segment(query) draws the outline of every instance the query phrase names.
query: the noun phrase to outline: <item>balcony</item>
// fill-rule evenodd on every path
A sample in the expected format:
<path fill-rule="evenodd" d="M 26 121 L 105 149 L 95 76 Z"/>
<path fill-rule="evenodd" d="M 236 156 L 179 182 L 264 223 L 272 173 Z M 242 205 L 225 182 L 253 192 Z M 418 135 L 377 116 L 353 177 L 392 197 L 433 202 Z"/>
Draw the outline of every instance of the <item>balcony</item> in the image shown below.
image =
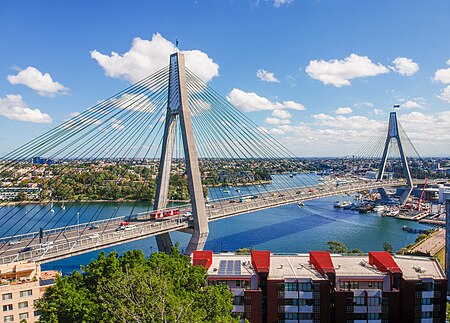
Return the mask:
<path fill-rule="evenodd" d="M 308 299 L 312 299 L 313 297 L 313 292 L 305 292 L 301 291 L 297 293 L 299 293 L 299 298 Z"/>
<path fill-rule="evenodd" d="M 231 293 L 235 296 L 244 296 L 244 289 L 242 288 L 230 288 Z"/>
<path fill-rule="evenodd" d="M 299 306 L 299 312 L 302 313 L 313 313 L 313 306 L 303 305 L 305 306 Z"/>
<path fill-rule="evenodd" d="M 433 304 L 429 305 L 422 305 L 422 312 L 431 312 L 435 309 L 434 308 Z"/>
<path fill-rule="evenodd" d="M 422 294 L 422 298 L 434 298 L 434 291 L 423 291 Z"/>
<path fill-rule="evenodd" d="M 298 313 L 298 306 L 294 305 L 285 305 L 284 308 L 284 312 L 287 313 Z"/>
<path fill-rule="evenodd" d="M 244 313 L 244 305 L 233 305 L 233 309 L 232 312 L 239 313 Z"/>
<path fill-rule="evenodd" d="M 298 292 L 296 291 L 285 291 L 284 294 L 284 298 L 293 299 L 297 299 L 298 297 Z"/>
<path fill-rule="evenodd" d="M 355 305 L 353 308 L 353 313 L 367 313 L 367 306 L 361 306 Z"/>
<path fill-rule="evenodd" d="M 367 312 L 370 313 L 382 313 L 382 309 L 381 305 L 377 305 L 379 306 L 368 306 L 367 308 Z"/>

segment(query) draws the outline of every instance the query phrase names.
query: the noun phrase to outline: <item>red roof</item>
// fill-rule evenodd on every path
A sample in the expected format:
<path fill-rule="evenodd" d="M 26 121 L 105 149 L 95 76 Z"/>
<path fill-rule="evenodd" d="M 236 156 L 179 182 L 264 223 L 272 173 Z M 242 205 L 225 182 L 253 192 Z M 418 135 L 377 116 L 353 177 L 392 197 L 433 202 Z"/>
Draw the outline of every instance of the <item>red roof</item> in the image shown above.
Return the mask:
<path fill-rule="evenodd" d="M 330 252 L 326 251 L 312 251 L 308 254 L 310 254 L 310 264 L 314 265 L 315 269 L 321 273 L 323 274 L 330 273 L 335 273 L 334 265 L 331 259 Z"/>
<path fill-rule="evenodd" d="M 210 267 L 212 263 L 213 253 L 212 251 L 194 251 L 193 254 L 193 265 L 196 266 L 202 266 L 206 268 L 208 268 Z"/>
<path fill-rule="evenodd" d="M 400 273 L 402 273 L 401 269 L 398 266 L 394 260 L 389 252 L 384 252 L 378 251 L 376 252 L 369 252 L 369 264 L 377 267 L 377 269 L 383 272 Z"/>
<path fill-rule="evenodd" d="M 270 251 L 258 251 L 252 250 L 251 253 L 251 259 L 253 268 L 255 269 L 257 273 L 269 273 L 270 265 Z"/>

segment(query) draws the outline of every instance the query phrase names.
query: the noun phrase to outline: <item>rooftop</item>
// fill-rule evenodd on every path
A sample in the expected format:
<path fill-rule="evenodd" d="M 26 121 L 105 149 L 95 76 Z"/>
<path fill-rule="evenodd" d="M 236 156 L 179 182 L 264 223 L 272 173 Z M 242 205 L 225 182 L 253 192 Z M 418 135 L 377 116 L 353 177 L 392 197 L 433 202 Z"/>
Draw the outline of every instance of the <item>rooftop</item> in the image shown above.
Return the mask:
<path fill-rule="evenodd" d="M 421 279 L 426 278 L 441 279 L 445 279 L 445 275 L 442 269 L 436 260 L 428 257 L 394 255 L 384 260 L 387 256 L 379 252 L 378 256 L 391 272 L 403 273 L 404 279 Z M 314 266 L 310 261 L 310 254 L 270 254 L 270 264 L 268 277 L 271 279 L 294 278 L 307 278 L 316 280 L 327 279 Z M 332 272 L 333 267 L 337 278 L 341 277 L 384 278 L 387 274 L 384 268 L 379 268 L 374 264 L 369 264 L 369 256 L 366 254 L 350 255 L 330 254 L 331 264 L 326 261 L 327 270 Z M 251 255 L 237 255 L 233 253 L 221 253 L 219 254 L 213 254 L 211 265 L 208 270 L 208 275 L 217 279 L 221 277 L 227 278 L 238 277 L 250 277 L 257 274 L 257 271 L 252 263 L 252 259 Z"/>
<path fill-rule="evenodd" d="M 445 274 L 442 269 L 437 260 L 432 258 L 424 257 L 410 256 L 398 255 L 393 256 L 395 261 L 403 272 L 403 277 L 406 279 L 421 279 L 426 278 L 441 279 L 445 279 Z"/>

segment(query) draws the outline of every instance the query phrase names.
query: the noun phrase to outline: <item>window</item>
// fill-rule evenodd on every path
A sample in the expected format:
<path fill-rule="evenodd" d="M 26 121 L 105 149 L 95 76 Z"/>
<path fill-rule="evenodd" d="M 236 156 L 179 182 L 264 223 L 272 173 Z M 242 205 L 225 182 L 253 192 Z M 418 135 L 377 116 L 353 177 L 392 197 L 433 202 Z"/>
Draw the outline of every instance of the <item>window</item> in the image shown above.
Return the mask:
<path fill-rule="evenodd" d="M 297 291 L 298 289 L 298 287 L 296 282 L 286 282 L 285 285 L 285 291 Z"/>
<path fill-rule="evenodd" d="M 233 305 L 244 305 L 244 297 L 242 296 L 235 296 L 233 299 Z"/>
<path fill-rule="evenodd" d="M 422 316 L 420 317 L 425 318 L 432 318 L 433 316 L 433 312 L 422 312 Z"/>
<path fill-rule="evenodd" d="M 6 293 L 8 294 L 3 294 L 2 296 L 2 300 L 8 300 L 12 299 L 12 293 Z"/>
<path fill-rule="evenodd" d="M 365 297 L 354 297 L 353 300 L 354 305 L 358 305 L 360 306 L 365 305 Z"/>
<path fill-rule="evenodd" d="M 249 281 L 241 280 L 237 280 L 235 286 L 238 287 L 245 289 L 249 289 Z"/>
<path fill-rule="evenodd" d="M 35 316 L 40 316 L 41 315 L 41 311 L 34 311 L 34 316 L 37 317 Z"/>
<path fill-rule="evenodd" d="M 300 300 L 297 299 L 285 299 L 285 305 L 292 306 L 292 305 L 296 306 L 298 305 L 298 301 Z"/>
<path fill-rule="evenodd" d="M 23 297 L 32 296 L 32 290 L 28 290 L 24 291 L 20 291 L 20 297 Z"/>
<path fill-rule="evenodd" d="M 24 319 L 28 319 L 29 317 L 28 313 L 21 313 L 20 315 L 19 313 L 19 318 L 20 320 Z"/>
<path fill-rule="evenodd" d="M 300 313 L 299 315 L 299 319 L 302 320 L 312 320 L 313 318 L 312 313 Z"/>
<path fill-rule="evenodd" d="M 379 313 L 368 313 L 367 318 L 369 320 L 380 320 L 381 318 L 381 314 Z"/>
<path fill-rule="evenodd" d="M 422 298 L 421 303 L 421 305 L 431 305 L 432 303 L 432 299 L 430 298 Z"/>
<path fill-rule="evenodd" d="M 368 288 L 373 289 L 380 289 L 380 291 L 383 287 L 383 282 L 381 281 L 370 281 L 372 282 L 368 282 Z"/>
<path fill-rule="evenodd" d="M 7 315 L 9 316 L 4 316 L 4 322 L 13 322 L 13 315 Z"/>
<path fill-rule="evenodd" d="M 311 292 L 312 290 L 312 284 L 310 283 L 302 283 L 298 284 L 300 285 L 300 290 L 304 292 Z"/>
<path fill-rule="evenodd" d="M 381 299 L 378 297 L 368 297 L 367 301 L 367 305 L 370 306 L 377 306 L 381 305 Z"/>
<path fill-rule="evenodd" d="M 21 308 L 27 308 L 28 306 L 28 301 L 24 301 L 26 302 L 20 302 L 19 301 L 18 306 L 19 310 Z"/>
<path fill-rule="evenodd" d="M 8 305 L 3 305 L 3 310 L 4 312 L 8 311 L 12 311 L 13 309 L 13 305 L 11 304 L 6 304 Z"/>
<path fill-rule="evenodd" d="M 423 282 L 422 285 L 422 291 L 433 291 L 434 287 L 434 286 L 433 282 Z"/>
<path fill-rule="evenodd" d="M 298 314 L 296 313 L 285 313 L 285 319 L 288 320 L 298 320 Z"/>
<path fill-rule="evenodd" d="M 359 282 L 351 281 L 340 281 L 340 290 L 348 290 L 359 289 Z"/>

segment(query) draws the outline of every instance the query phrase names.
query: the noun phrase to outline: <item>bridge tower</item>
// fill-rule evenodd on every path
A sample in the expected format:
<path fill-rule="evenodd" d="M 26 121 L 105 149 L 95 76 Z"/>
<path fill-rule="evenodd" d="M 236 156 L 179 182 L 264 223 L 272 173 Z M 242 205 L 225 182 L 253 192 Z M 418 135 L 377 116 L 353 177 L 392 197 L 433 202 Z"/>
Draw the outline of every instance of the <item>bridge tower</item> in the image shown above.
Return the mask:
<path fill-rule="evenodd" d="M 168 102 L 165 121 L 165 125 L 157 183 L 156 196 L 154 206 L 155 210 L 166 208 L 168 200 L 169 183 L 174 146 L 176 124 L 179 120 L 184 152 L 189 191 L 192 208 L 194 227 L 190 241 L 184 254 L 190 254 L 196 250 L 202 250 L 207 239 L 209 231 L 200 173 L 188 99 L 186 80 L 185 62 L 183 54 L 178 52 L 171 55 L 170 60 L 168 94 Z M 172 242 L 169 233 L 164 233 L 156 236 L 156 239 L 159 251 L 170 252 L 172 246 Z"/>
<path fill-rule="evenodd" d="M 405 204 L 407 200 L 413 189 L 413 183 L 406 155 L 403 149 L 402 143 L 400 137 L 397 116 L 396 111 L 390 113 L 388 132 L 386 140 L 382 158 L 379 169 L 377 179 L 380 182 L 383 178 L 384 172 L 389 152 L 390 143 L 394 139 L 396 140 L 399 150 L 403 167 L 403 171 L 406 178 L 407 185 L 404 192 L 400 198 L 400 205 Z"/>

